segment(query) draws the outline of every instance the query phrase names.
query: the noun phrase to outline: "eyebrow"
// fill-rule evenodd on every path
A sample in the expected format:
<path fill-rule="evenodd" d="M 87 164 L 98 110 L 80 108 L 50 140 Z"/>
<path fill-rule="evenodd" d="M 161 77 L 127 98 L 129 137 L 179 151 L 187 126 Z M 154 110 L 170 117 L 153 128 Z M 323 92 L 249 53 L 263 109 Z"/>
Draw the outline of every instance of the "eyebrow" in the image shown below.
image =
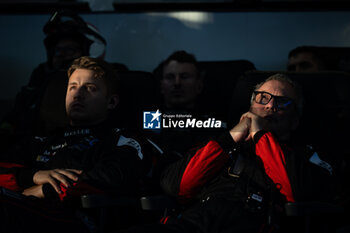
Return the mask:
<path fill-rule="evenodd" d="M 274 95 L 269 92 L 265 91 L 253 91 L 255 92 L 262 93 L 266 93 L 272 95 L 273 97 L 286 98 L 287 98 L 294 101 L 293 98 L 286 96 Z"/>
<path fill-rule="evenodd" d="M 70 82 L 69 81 L 68 86 L 73 85 L 77 85 L 77 82 Z"/>
<path fill-rule="evenodd" d="M 95 86 L 98 84 L 91 82 L 86 82 L 88 83 L 83 83 L 83 85 L 95 85 Z M 68 85 L 78 85 L 78 83 L 76 82 L 69 82 Z"/>

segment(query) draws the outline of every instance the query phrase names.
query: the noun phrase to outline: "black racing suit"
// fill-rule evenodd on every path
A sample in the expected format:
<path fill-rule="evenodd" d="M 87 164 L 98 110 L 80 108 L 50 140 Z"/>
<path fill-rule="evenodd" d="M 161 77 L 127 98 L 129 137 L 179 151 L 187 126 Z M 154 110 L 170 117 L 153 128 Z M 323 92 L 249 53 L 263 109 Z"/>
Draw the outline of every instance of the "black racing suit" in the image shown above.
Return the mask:
<path fill-rule="evenodd" d="M 252 140 L 241 144 L 236 144 L 228 132 L 216 140 L 209 141 L 205 146 L 191 152 L 183 159 L 175 163 L 164 172 L 161 183 L 166 193 L 175 197 L 180 201 L 188 205 L 182 213 L 175 217 L 170 217 L 164 221 L 165 225 L 160 225 L 161 230 L 155 228 L 154 232 L 204 232 L 255 232 L 276 229 L 283 224 L 283 204 L 289 201 L 330 201 L 335 191 L 333 180 L 333 170 L 329 163 L 322 161 L 319 155 L 309 146 L 287 145 L 279 143 L 275 137 L 269 132 L 259 131 Z M 265 155 L 265 159 L 261 158 Z"/>
<path fill-rule="evenodd" d="M 153 146 L 146 140 L 139 137 L 132 136 L 126 132 L 112 127 L 106 122 L 102 124 L 94 127 L 71 127 L 57 133 L 53 136 L 48 138 L 42 138 L 36 137 L 33 142 L 27 144 L 25 148 L 18 148 L 11 153 L 12 157 L 2 158 L 3 162 L 5 160 L 20 163 L 24 165 L 23 167 L 11 166 L 11 163 L 0 163 L 0 186 L 19 191 L 34 185 L 33 180 L 33 176 L 37 170 L 48 170 L 58 168 L 83 170 L 77 182 L 72 182 L 70 189 L 61 184 L 62 194 L 58 195 L 50 184 L 43 184 L 43 190 L 46 200 L 51 200 L 50 205 L 55 202 L 55 207 L 68 202 L 70 211 L 75 204 L 72 200 L 81 195 L 91 193 L 110 193 L 124 195 L 138 195 L 140 192 L 140 185 L 149 173 L 151 169 L 151 160 L 154 152 L 156 153 Z M 41 227 L 46 225 L 46 221 L 33 219 L 28 220 L 20 214 L 16 214 L 19 218 L 12 221 L 14 232 L 17 226 L 23 231 L 21 224 L 25 220 L 25 227 L 30 229 L 41 226 L 38 232 L 46 231 Z M 10 219 L 10 223 L 14 216 L 9 216 L 12 210 L 17 204 L 8 207 L 3 203 L 8 203 L 8 199 L 1 203 L 0 201 L 0 213 L 2 220 Z M 30 203 L 30 207 L 25 207 L 22 211 L 28 216 L 33 215 L 39 217 L 35 214 L 27 214 L 37 207 L 32 207 L 33 203 L 41 201 L 42 200 L 35 200 Z M 65 227 L 61 222 L 59 227 L 51 230 L 55 232 Z M 55 224 L 51 222 L 52 218 L 47 221 L 55 226 Z"/>

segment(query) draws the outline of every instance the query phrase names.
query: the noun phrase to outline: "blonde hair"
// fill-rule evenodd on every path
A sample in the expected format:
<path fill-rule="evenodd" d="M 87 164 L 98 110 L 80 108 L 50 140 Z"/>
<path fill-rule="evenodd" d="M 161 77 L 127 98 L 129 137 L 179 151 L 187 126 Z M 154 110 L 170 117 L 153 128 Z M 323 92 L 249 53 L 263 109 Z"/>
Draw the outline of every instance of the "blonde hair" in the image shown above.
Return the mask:
<path fill-rule="evenodd" d="M 97 58 L 93 58 L 86 56 L 82 56 L 82 57 L 75 59 L 70 67 L 67 72 L 69 78 L 76 69 L 85 69 L 90 70 L 94 72 L 94 77 L 103 80 L 107 88 L 107 91 L 109 95 L 118 93 L 119 81 L 119 80 L 118 76 L 115 70 L 110 64 L 102 60 Z"/>

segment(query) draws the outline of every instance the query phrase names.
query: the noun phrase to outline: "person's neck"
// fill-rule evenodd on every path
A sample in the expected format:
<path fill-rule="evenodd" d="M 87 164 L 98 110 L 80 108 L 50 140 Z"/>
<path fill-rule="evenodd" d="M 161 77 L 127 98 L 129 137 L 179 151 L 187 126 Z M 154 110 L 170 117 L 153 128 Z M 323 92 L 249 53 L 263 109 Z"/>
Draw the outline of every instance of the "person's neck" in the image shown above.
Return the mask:
<path fill-rule="evenodd" d="M 107 118 L 103 118 L 105 119 L 102 119 L 94 121 L 83 121 L 79 120 L 79 121 L 70 120 L 70 126 L 75 127 L 90 127 L 100 125 L 107 120 Z"/>

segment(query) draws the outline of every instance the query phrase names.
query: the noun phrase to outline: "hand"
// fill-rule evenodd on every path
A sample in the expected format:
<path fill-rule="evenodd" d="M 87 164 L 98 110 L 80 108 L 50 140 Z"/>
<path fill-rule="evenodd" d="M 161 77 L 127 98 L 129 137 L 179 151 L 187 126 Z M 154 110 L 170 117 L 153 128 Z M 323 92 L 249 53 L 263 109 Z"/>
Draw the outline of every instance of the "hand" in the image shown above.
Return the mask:
<path fill-rule="evenodd" d="M 24 190 L 22 193 L 23 195 L 28 196 L 34 196 L 39 198 L 43 198 L 45 197 L 42 189 L 43 185 L 37 185 L 33 186 Z"/>
<path fill-rule="evenodd" d="M 233 128 L 230 131 L 230 133 L 233 139 L 236 143 L 240 142 L 246 139 L 249 133 L 249 132 L 251 125 L 251 119 L 246 117 L 244 117 L 242 116 L 239 123 Z"/>
<path fill-rule="evenodd" d="M 57 193 L 61 193 L 61 191 L 59 185 L 61 183 L 63 183 L 66 187 L 70 187 L 71 180 L 72 181 L 77 181 L 78 179 L 78 174 L 79 176 L 82 172 L 81 170 L 71 169 L 54 169 L 52 170 L 41 170 L 35 173 L 33 177 L 33 182 L 38 185 L 41 185 L 46 183 L 50 183 L 56 191 Z"/>
<path fill-rule="evenodd" d="M 249 134 L 247 138 L 245 139 L 248 140 L 254 138 L 254 135 L 259 131 L 263 130 L 267 130 L 268 132 L 268 121 L 265 119 L 251 112 L 247 112 L 242 115 L 241 120 L 246 118 L 250 119 L 250 123 Z"/>

